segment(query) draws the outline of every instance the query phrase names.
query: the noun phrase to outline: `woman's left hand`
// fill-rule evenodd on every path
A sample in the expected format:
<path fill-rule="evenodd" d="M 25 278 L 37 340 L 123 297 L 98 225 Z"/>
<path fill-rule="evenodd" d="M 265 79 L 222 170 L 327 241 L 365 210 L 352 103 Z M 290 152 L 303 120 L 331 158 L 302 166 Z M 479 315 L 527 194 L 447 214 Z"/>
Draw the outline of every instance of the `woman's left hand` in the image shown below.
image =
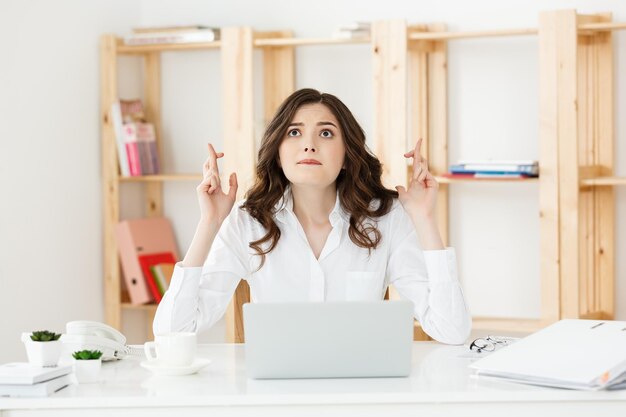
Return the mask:
<path fill-rule="evenodd" d="M 407 189 L 402 186 L 396 186 L 399 196 L 399 200 L 408 214 L 415 218 L 429 219 L 434 216 L 437 197 L 437 193 L 439 185 L 428 169 L 427 161 L 422 156 L 420 152 L 421 145 L 423 140 L 420 137 L 414 149 L 404 154 L 405 158 L 413 158 L 413 173 Z"/>

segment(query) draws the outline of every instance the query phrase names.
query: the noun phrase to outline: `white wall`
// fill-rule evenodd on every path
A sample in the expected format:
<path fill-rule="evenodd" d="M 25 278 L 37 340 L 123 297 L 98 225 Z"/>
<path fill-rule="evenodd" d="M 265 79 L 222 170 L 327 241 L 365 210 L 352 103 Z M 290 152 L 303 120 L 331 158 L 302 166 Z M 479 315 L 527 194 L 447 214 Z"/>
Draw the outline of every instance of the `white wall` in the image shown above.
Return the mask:
<path fill-rule="evenodd" d="M 102 226 L 99 131 L 99 36 L 107 32 L 124 32 L 140 19 L 140 3 L 130 1 L 44 1 L 2 1 L 0 5 L 0 310 L 0 362 L 25 359 L 24 349 L 19 339 L 21 332 L 47 328 L 59 332 L 64 330 L 65 322 L 80 319 L 103 320 L 102 264 Z"/>
<path fill-rule="evenodd" d="M 132 26 L 195 23 L 219 26 L 248 25 L 258 30 L 293 29 L 296 36 L 327 37 L 340 23 L 398 17 L 414 23 L 445 21 L 451 30 L 523 27 L 536 27 L 538 10 L 577 8 L 581 12 L 613 11 L 615 21 L 626 21 L 626 3 L 619 1 L 442 1 L 435 2 L 375 1 L 232 1 L 219 4 L 199 0 L 93 1 L 5 1 L 0 2 L 0 187 L 2 191 L 0 215 L 0 362 L 24 359 L 18 333 L 44 327 L 61 330 L 70 319 L 102 319 L 101 191 L 99 144 L 99 101 L 98 36 L 105 32 L 127 33 Z M 472 312 L 482 315 L 533 317 L 539 316 L 539 251 L 537 186 L 531 184 L 481 185 L 453 185 L 451 200 L 451 244 L 457 248 L 461 275 Z M 537 40 L 534 36 L 517 38 L 453 41 L 449 51 L 450 161 L 462 158 L 538 158 Z M 207 140 L 222 144 L 220 61 L 216 51 L 163 54 L 163 126 L 166 171 L 199 172 Z M 297 87 L 313 87 L 338 95 L 353 111 L 368 134 L 372 131 L 371 62 L 367 46 L 316 46 L 297 49 Z M 184 252 L 191 241 L 198 213 L 193 183 L 166 184 L 165 214 L 174 222 L 180 249 Z M 617 75 L 617 175 L 626 176 L 626 126 L 620 117 L 626 101 L 626 81 Z M 126 58 L 121 63 L 120 90 L 122 97 L 141 96 L 140 65 L 136 58 Z M 123 217 L 141 216 L 141 203 L 136 195 L 142 186 L 122 185 Z M 618 214 L 626 209 L 626 189 L 617 187 L 617 254 L 626 249 L 626 219 Z M 626 284 L 626 261 L 617 255 L 617 318 L 626 321 L 626 300 L 619 300 Z M 126 331 L 133 343 L 144 339 L 142 316 L 135 312 Z M 625 69 L 624 32 L 617 35 L 617 67 Z M 262 92 L 258 86 L 256 127 L 258 136 L 263 125 L 260 108 Z M 220 340 L 224 328 L 221 323 L 205 340 Z M 261 71 L 254 73 L 260 87 Z"/>

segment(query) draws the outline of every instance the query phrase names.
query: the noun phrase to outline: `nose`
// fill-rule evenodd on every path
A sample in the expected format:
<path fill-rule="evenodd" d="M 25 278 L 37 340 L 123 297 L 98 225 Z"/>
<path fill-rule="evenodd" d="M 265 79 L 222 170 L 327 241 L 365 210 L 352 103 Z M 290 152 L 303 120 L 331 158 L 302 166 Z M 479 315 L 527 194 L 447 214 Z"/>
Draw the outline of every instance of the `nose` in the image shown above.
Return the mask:
<path fill-rule="evenodd" d="M 306 132 L 308 133 L 305 133 L 303 139 L 304 139 L 303 144 L 305 146 L 304 149 L 305 152 L 316 152 L 315 143 L 315 138 L 314 133 L 310 132 Z"/>

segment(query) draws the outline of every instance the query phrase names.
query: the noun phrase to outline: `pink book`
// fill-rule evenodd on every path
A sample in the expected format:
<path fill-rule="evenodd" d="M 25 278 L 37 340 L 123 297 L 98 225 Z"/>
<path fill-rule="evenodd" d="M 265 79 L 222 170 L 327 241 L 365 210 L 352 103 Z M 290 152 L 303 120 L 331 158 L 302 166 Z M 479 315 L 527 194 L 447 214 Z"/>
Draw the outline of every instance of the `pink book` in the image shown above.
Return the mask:
<path fill-rule="evenodd" d="M 151 153 L 150 142 L 155 142 L 155 133 L 153 125 L 148 123 L 135 123 L 137 135 L 136 135 L 143 175 L 150 174 L 156 174 Z"/>
<path fill-rule="evenodd" d="M 132 304 L 143 304 L 155 301 L 147 285 L 146 279 L 150 277 L 144 277 L 139 257 L 143 255 L 171 252 L 178 261 L 178 252 L 170 222 L 166 218 L 155 217 L 153 218 L 144 218 L 122 221 L 116 225 L 116 237 L 124 279 L 129 293 Z"/>
<path fill-rule="evenodd" d="M 137 176 L 142 175 L 142 168 L 137 137 L 137 131 L 135 123 L 128 123 L 123 126 L 124 136 L 124 140 L 126 147 L 128 158 L 129 167 L 131 176 Z"/>

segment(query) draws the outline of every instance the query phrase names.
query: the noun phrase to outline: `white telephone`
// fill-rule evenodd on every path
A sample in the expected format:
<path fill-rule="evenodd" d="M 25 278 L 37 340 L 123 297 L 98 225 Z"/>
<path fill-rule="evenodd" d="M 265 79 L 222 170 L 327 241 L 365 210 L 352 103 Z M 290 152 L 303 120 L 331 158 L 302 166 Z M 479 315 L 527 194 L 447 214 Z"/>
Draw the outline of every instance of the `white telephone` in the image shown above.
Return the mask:
<path fill-rule="evenodd" d="M 102 359 L 107 360 L 121 359 L 130 355 L 135 355 L 134 349 L 126 344 L 126 337 L 121 333 L 115 329 L 103 323 L 92 321 L 71 321 L 66 324 L 66 333 L 61 336 L 61 340 L 66 347 L 71 351 L 86 350 L 99 350 L 103 352 Z"/>

